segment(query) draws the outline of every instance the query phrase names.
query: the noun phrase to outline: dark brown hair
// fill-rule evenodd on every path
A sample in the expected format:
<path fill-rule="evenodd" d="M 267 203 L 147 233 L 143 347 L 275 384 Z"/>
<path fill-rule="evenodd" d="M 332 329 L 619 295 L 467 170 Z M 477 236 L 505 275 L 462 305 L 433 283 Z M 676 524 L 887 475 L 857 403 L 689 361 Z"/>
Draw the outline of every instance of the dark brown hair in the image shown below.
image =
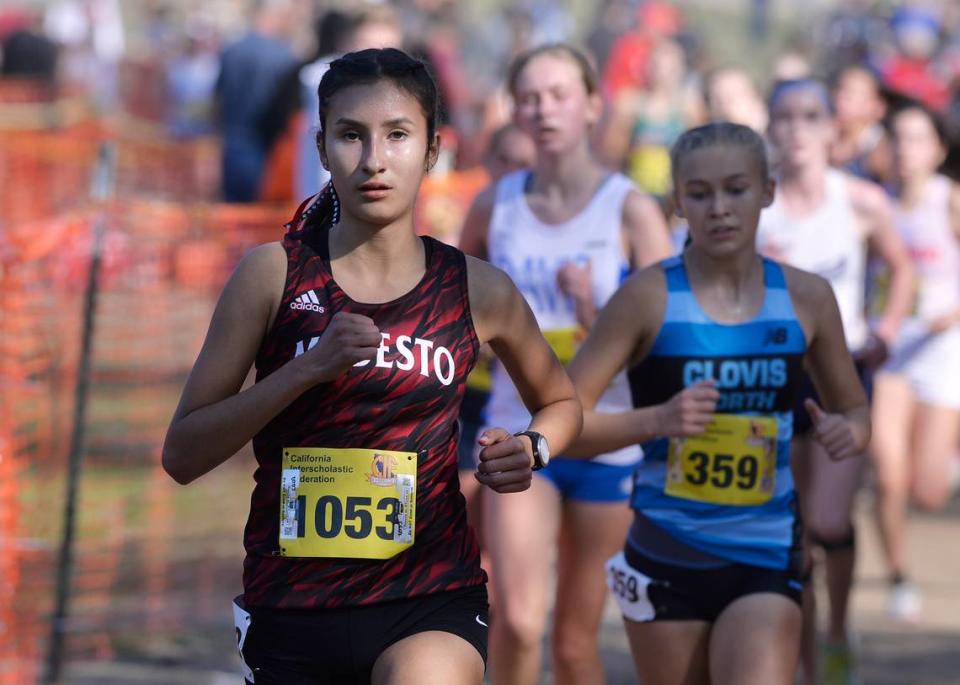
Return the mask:
<path fill-rule="evenodd" d="M 332 61 L 328 70 L 324 73 L 318 88 L 320 125 L 317 135 L 318 143 L 322 140 L 326 127 L 326 120 L 333 97 L 342 90 L 349 87 L 373 84 L 383 80 L 390 80 L 400 89 L 410 94 L 419 102 L 427 123 L 428 145 L 432 145 L 438 128 L 440 97 L 436 83 L 424 63 L 395 48 L 367 49 L 350 53 Z M 328 228 L 339 221 L 340 205 L 336 191 L 331 180 L 324 189 L 319 198 L 306 212 L 301 233 Z"/>
<path fill-rule="evenodd" d="M 396 48 L 378 49 L 367 49 L 349 53 L 331 62 L 329 69 L 325 72 L 318 86 L 320 134 L 325 130 L 326 120 L 332 98 L 340 91 L 348 87 L 375 83 L 382 80 L 390 80 L 400 89 L 405 91 L 417 99 L 423 111 L 427 124 L 428 140 L 433 141 L 438 125 L 440 99 L 437 86 L 425 63 Z"/>

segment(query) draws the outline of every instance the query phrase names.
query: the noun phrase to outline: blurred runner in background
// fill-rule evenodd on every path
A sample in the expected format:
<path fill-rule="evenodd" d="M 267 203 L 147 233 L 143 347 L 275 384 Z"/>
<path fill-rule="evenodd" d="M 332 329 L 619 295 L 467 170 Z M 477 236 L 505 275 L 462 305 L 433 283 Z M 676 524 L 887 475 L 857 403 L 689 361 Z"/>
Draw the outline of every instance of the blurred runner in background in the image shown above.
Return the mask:
<path fill-rule="evenodd" d="M 685 128 L 704 122 L 706 114 L 699 90 L 690 79 L 683 50 L 679 43 L 669 40 L 664 40 L 654 45 L 650 55 L 646 81 L 643 88 L 623 88 L 612 105 L 610 117 L 601 134 L 600 145 L 605 157 L 627 174 L 640 188 L 665 202 L 670 189 L 669 148 Z"/>
<path fill-rule="evenodd" d="M 895 113 L 892 124 L 896 179 L 894 189 L 896 226 L 911 255 L 918 278 L 908 317 L 891 345 L 891 356 L 876 375 L 873 413 L 875 429 L 871 451 L 877 471 L 879 523 L 891 582 L 888 611 L 894 618 L 915 623 L 921 615 L 920 590 L 910 581 L 906 549 L 906 507 L 910 498 L 925 510 L 942 508 L 956 481 L 956 452 L 960 438 L 960 186 L 938 172 L 946 153 L 944 133 L 934 115 L 917 104 Z"/>
<path fill-rule="evenodd" d="M 827 90 L 819 82 L 809 79 L 779 82 L 770 94 L 770 140 L 776 149 L 778 170 L 776 198 L 759 219 L 758 245 L 761 252 L 781 262 L 823 276 L 832 286 L 842 315 L 847 344 L 856 361 L 862 382 L 869 392 L 873 372 L 884 359 L 911 301 L 913 272 L 908 255 L 894 227 L 891 204 L 880 187 L 829 166 L 829 151 L 835 136 Z M 836 464 L 815 439 L 815 427 L 800 403 L 794 413 L 794 475 L 808 544 L 823 549 L 830 606 L 824 669 L 825 682 L 847 682 L 854 670 L 847 619 L 856 555 L 852 508 L 865 462 L 863 454 Z M 892 271 L 890 297 L 880 319 L 871 328 L 866 320 L 865 300 L 867 248 Z M 809 684 L 822 682 L 817 674 L 816 624 L 812 590 L 805 590 L 805 644 L 803 660 Z M 817 398 L 815 387 L 807 381 L 802 398 Z"/>
<path fill-rule="evenodd" d="M 708 116 L 713 121 L 725 121 L 745 125 L 762 134 L 766 132 L 768 123 L 768 116 L 766 103 L 750 74 L 744 69 L 736 67 L 721 67 L 708 74 L 705 80 L 704 97 Z"/>
<path fill-rule="evenodd" d="M 857 176 L 883 185 L 890 180 L 892 169 L 891 149 L 883 123 L 887 108 L 876 76 L 871 70 L 863 66 L 850 66 L 840 71 L 832 94 L 835 111 L 836 138 L 831 149 L 831 163 Z"/>
<path fill-rule="evenodd" d="M 461 244 L 467 253 L 485 257 L 508 273 L 518 285 L 560 361 L 568 363 L 600 308 L 630 271 L 667 256 L 671 249 L 664 220 L 656 204 L 621 174 L 608 172 L 593 156 L 588 135 L 601 116 L 602 106 L 594 68 L 583 54 L 566 44 L 548 44 L 520 55 L 510 69 L 507 83 L 515 103 L 515 121 L 535 142 L 537 157 L 533 169 L 510 173 L 481 194 L 468 216 Z M 546 630 L 551 572 L 559 544 L 552 638 L 553 675 L 558 683 L 582 684 L 603 682 L 603 669 L 597 643 L 606 590 L 603 579 L 603 561 L 618 548 L 629 522 L 628 498 L 631 472 L 642 454 L 635 445 L 590 461 L 556 458 L 536 476 L 529 492 L 506 501 L 484 499 L 484 528 L 493 570 L 495 611 L 491 641 L 491 679 L 495 684 L 539 682 L 542 640 Z M 507 375 L 495 373 L 487 421 L 518 429 L 527 419 L 520 397 Z M 605 397 L 606 407 L 623 408 L 630 404 L 625 377 L 619 377 Z"/>

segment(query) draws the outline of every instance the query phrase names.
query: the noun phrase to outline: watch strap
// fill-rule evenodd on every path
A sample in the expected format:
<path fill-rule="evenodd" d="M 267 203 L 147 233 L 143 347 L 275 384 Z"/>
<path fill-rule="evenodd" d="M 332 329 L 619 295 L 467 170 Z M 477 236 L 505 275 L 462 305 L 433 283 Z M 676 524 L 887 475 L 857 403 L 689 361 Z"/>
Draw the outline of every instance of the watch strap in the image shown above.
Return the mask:
<path fill-rule="evenodd" d="M 544 437 L 539 432 L 527 430 L 515 433 L 516 438 L 522 435 L 529 437 L 532 445 L 533 462 L 532 470 L 536 471 L 542 469 L 545 465 L 543 462 L 542 456 L 540 453 L 540 440 Z"/>

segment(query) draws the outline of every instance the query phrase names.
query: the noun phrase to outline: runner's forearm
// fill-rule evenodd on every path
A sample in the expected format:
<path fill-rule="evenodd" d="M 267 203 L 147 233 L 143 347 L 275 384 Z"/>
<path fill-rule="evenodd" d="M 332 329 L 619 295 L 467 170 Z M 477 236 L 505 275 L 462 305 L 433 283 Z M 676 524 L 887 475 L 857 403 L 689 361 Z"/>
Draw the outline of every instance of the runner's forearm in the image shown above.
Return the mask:
<path fill-rule="evenodd" d="M 854 437 L 858 452 L 865 451 L 870 441 L 872 429 L 870 415 L 870 409 L 868 405 L 862 405 L 842 413 L 844 417 L 847 420 Z"/>
<path fill-rule="evenodd" d="M 575 304 L 575 314 L 577 321 L 581 327 L 588 330 L 592 327 L 598 315 L 598 309 L 595 303 L 591 300 L 582 300 L 578 299 Z"/>
<path fill-rule="evenodd" d="M 585 410 L 583 429 L 579 436 L 562 455 L 575 458 L 590 458 L 630 446 L 643 443 L 658 436 L 662 404 L 618 413 L 605 413 L 594 410 Z"/>
<path fill-rule="evenodd" d="M 234 455 L 268 423 L 305 391 L 315 383 L 295 359 L 242 392 L 212 404 L 198 408 L 174 420 L 169 428 L 163 450 L 162 461 L 165 471 L 179 483 L 186 484 L 205 474 Z"/>
<path fill-rule="evenodd" d="M 552 454 L 565 454 L 568 447 L 579 433 L 582 425 L 582 414 L 579 400 L 572 398 L 554 402 L 543 407 L 534 413 L 530 424 L 529 429 L 543 435 L 546 439 Z"/>

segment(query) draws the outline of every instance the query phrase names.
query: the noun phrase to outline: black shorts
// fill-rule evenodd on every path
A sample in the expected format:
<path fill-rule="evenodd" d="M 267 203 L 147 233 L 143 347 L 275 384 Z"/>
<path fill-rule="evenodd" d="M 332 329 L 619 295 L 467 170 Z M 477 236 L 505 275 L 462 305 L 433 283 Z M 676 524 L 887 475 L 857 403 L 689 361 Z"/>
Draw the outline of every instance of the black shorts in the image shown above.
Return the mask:
<path fill-rule="evenodd" d="M 729 564 L 717 567 L 699 568 L 670 565 L 651 559 L 626 544 L 623 557 L 631 568 L 650 579 L 647 593 L 654 615 L 647 620 L 660 621 L 695 620 L 714 622 L 726 608 L 738 599 L 751 594 L 768 593 L 780 594 L 801 605 L 802 585 L 797 574 L 793 571 L 772 569 L 740 564 Z"/>
<path fill-rule="evenodd" d="M 358 683 L 369 683 L 375 661 L 392 644 L 418 633 L 429 631 L 443 631 L 459 636 L 475 647 L 486 664 L 488 631 L 488 600 L 485 586 L 477 586 L 458 590 L 374 605 L 320 610 L 247 608 L 249 616 L 244 632 L 238 617 L 237 636 L 245 669 L 252 671 L 256 685 L 316 685 Z"/>
<path fill-rule="evenodd" d="M 804 373 L 800 392 L 796 404 L 793 409 L 793 437 L 804 437 L 812 428 L 812 423 L 809 414 L 804 405 L 804 401 L 809 398 L 820 404 L 820 398 L 809 375 Z M 874 372 L 864 364 L 855 361 L 855 367 L 859 378 L 869 401 L 872 397 L 873 379 Z"/>

